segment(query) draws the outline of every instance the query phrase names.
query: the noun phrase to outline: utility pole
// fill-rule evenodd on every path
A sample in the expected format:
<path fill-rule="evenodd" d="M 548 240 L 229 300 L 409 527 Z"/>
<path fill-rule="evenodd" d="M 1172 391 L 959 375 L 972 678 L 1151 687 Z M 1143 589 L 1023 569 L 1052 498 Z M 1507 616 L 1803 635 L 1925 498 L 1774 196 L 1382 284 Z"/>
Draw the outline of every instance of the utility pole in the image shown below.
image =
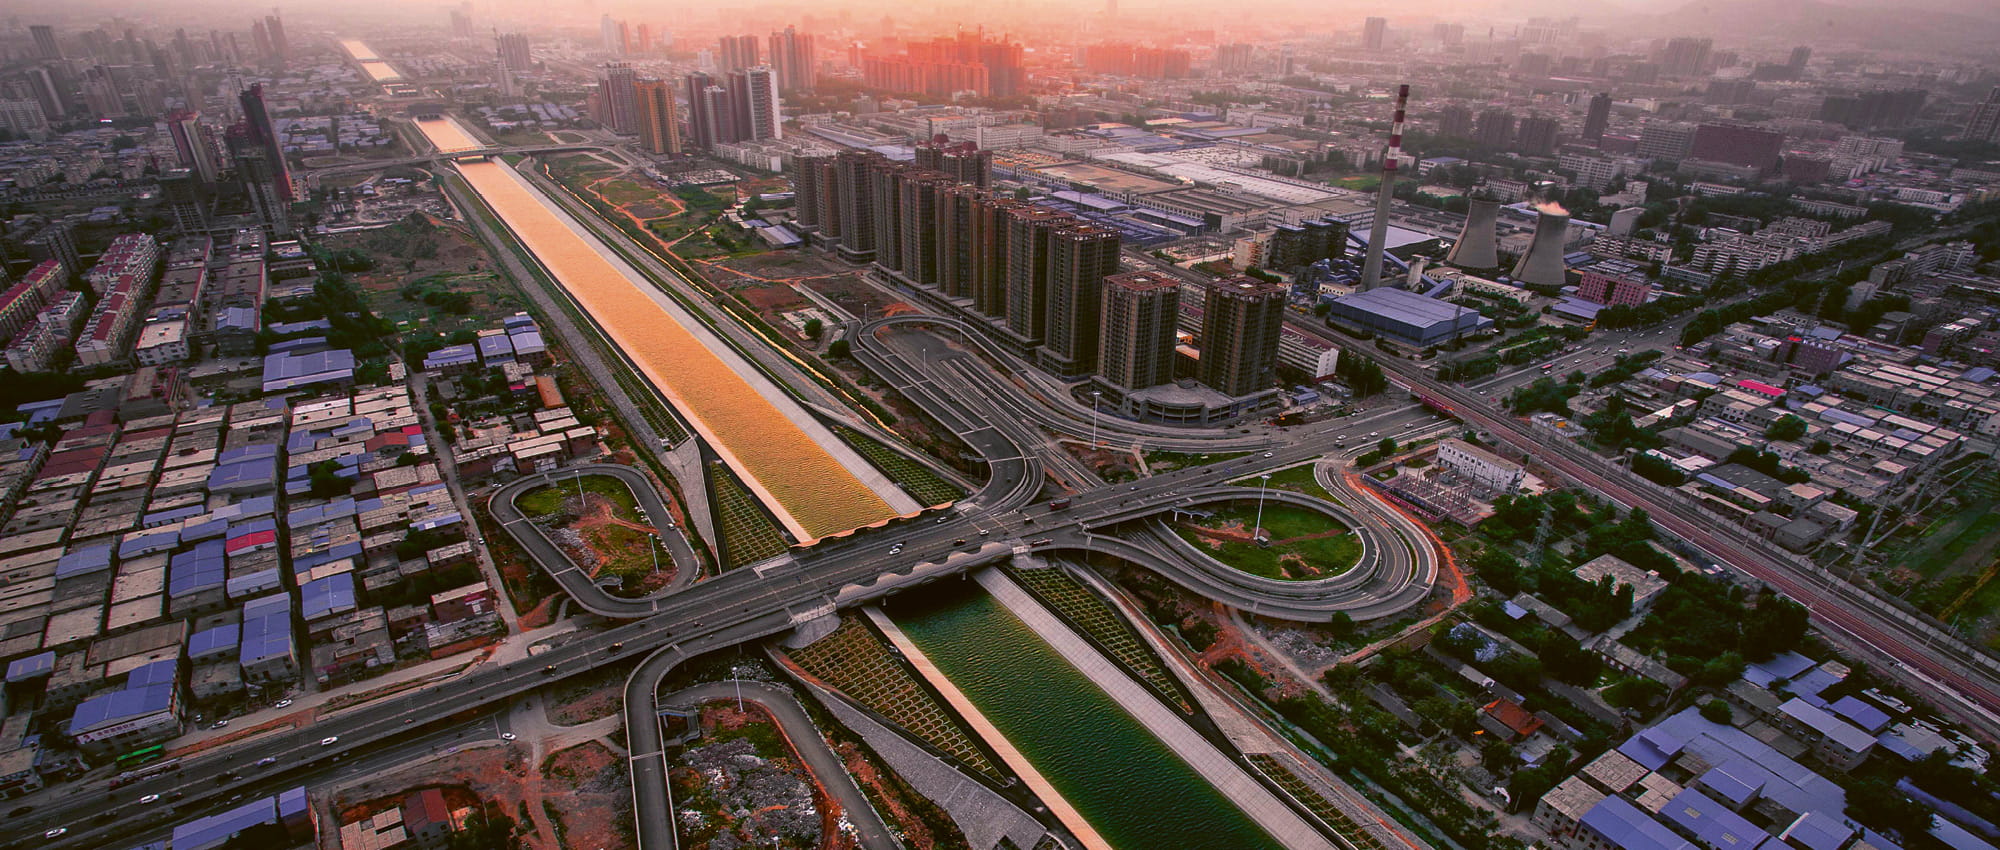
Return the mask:
<path fill-rule="evenodd" d="M 1260 489 L 1256 522 L 1253 532 L 1253 542 L 1262 541 L 1264 538 L 1261 526 L 1261 519 L 1266 491 L 1268 486 L 1268 481 L 1271 476 L 1268 472 L 1260 475 Z"/>
<path fill-rule="evenodd" d="M 1101 397 L 1101 391 L 1092 391 L 1093 405 L 1092 428 L 1090 442 L 1092 450 L 1097 447 L 1097 432 L 1099 416 L 1099 404 Z"/>

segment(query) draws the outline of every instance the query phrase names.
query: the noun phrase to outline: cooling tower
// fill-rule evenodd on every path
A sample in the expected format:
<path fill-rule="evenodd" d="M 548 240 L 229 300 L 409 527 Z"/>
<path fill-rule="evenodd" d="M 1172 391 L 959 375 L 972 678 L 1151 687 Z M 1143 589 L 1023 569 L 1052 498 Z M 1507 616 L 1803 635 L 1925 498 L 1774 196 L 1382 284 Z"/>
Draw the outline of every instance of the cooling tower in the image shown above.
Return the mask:
<path fill-rule="evenodd" d="M 1499 264 L 1496 240 L 1496 224 L 1499 205 L 1498 201 L 1483 199 L 1471 199 L 1465 227 L 1446 258 L 1446 264 L 1469 270 L 1483 271 L 1497 268 Z"/>
<path fill-rule="evenodd" d="M 1565 266 L 1563 260 L 1563 250 L 1569 215 L 1545 210 L 1540 212 L 1532 242 L 1513 269 L 1512 276 L 1518 283 L 1560 286 L 1565 283 Z"/>

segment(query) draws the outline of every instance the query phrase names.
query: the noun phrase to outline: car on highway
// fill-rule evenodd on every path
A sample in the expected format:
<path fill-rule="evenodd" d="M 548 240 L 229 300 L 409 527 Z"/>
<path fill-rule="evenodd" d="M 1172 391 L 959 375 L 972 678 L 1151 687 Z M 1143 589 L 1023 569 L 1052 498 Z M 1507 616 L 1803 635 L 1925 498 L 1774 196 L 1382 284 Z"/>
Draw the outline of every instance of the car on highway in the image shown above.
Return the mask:
<path fill-rule="evenodd" d="M 218 720 L 209 728 L 214 729 L 223 729 L 228 727 L 230 721 L 226 719 L 222 720 Z"/>
<path fill-rule="evenodd" d="M 262 767 L 271 765 L 276 763 L 277 759 L 274 757 L 266 757 L 259 760 L 255 763 L 255 766 Z"/>
<path fill-rule="evenodd" d="M 157 801 L 160 799 L 160 795 L 156 793 L 145 795 L 139 798 L 138 802 L 142 804 L 149 804 Z"/>
<path fill-rule="evenodd" d="M 57 827 L 46 831 L 42 834 L 45 839 L 53 839 L 58 838 L 67 833 L 67 829 L 63 827 Z"/>
<path fill-rule="evenodd" d="M 336 744 L 339 740 L 338 736 L 330 736 L 320 740 L 319 745 L 323 747 L 330 746 Z"/>
<path fill-rule="evenodd" d="M 1274 458 L 1274 453 L 1269 451 L 1265 451 L 1262 456 L 1264 458 Z"/>
<path fill-rule="evenodd" d="M 517 734 L 510 732 L 505 732 L 500 735 L 500 738 L 504 741 L 513 741 L 517 740 Z"/>
<path fill-rule="evenodd" d="M 292 699 L 283 699 L 274 704 L 275 708 L 281 709 L 289 707 L 294 704 Z"/>

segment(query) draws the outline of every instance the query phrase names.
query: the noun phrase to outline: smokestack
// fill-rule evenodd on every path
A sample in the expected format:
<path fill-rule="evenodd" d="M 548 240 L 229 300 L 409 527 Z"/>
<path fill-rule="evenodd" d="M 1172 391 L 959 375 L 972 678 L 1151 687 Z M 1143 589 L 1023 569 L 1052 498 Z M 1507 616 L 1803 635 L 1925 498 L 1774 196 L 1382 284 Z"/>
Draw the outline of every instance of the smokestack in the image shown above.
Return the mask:
<path fill-rule="evenodd" d="M 1399 86 L 1388 148 L 1384 158 L 1382 179 L 1378 191 L 1377 204 L 1364 263 L 1361 290 L 1372 290 L 1380 285 L 1390 206 L 1392 198 L 1409 93 L 1409 85 Z"/>
<path fill-rule="evenodd" d="M 1465 227 L 1445 260 L 1447 264 L 1465 269 L 1483 271 L 1496 269 L 1499 265 L 1496 238 L 1497 216 L 1500 205 L 1496 200 L 1475 198 L 1470 201 Z"/>
<path fill-rule="evenodd" d="M 1563 249 L 1569 217 L 1561 207 L 1552 205 L 1539 209 L 1538 219 L 1532 242 L 1512 271 L 1513 278 L 1521 283 L 1560 286 L 1565 282 L 1565 267 L 1563 259 Z"/>

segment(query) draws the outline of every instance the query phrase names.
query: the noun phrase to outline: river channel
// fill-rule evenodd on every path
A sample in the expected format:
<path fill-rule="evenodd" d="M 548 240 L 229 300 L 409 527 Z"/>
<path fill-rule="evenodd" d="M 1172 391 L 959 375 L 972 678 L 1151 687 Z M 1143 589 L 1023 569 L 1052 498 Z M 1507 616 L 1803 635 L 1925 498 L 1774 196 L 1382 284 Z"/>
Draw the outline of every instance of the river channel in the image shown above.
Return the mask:
<path fill-rule="evenodd" d="M 946 587 L 914 596 L 890 610 L 895 622 L 1070 803 L 1118 850 L 1278 850 L 1272 839 L 996 600 L 975 586 Z"/>

